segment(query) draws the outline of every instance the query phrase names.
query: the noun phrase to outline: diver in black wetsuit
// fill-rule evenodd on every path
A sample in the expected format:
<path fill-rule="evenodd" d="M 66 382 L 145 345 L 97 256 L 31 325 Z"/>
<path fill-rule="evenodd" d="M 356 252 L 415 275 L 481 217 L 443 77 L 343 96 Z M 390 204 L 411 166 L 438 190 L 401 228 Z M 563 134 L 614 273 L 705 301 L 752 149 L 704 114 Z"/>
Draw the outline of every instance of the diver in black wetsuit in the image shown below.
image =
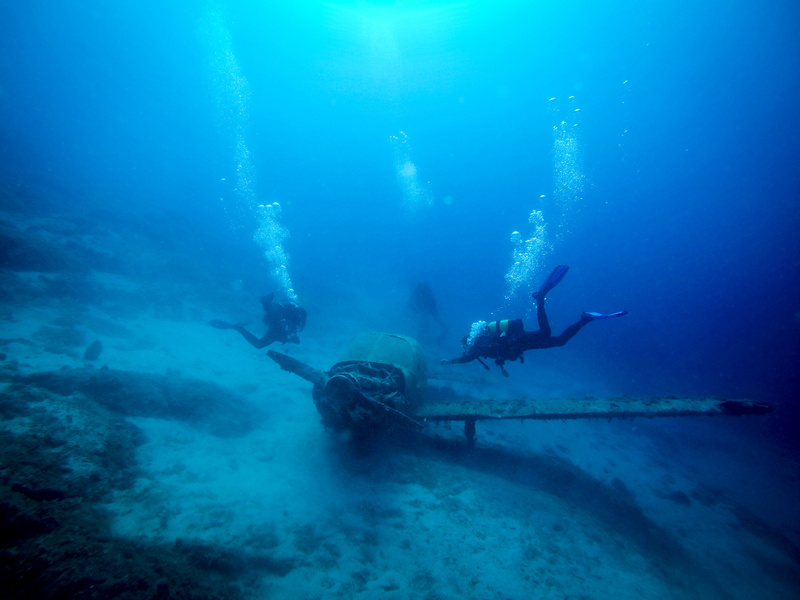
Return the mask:
<path fill-rule="evenodd" d="M 216 319 L 209 322 L 210 326 L 220 329 L 233 329 L 237 331 L 253 346 L 257 349 L 261 349 L 275 342 L 290 343 L 300 343 L 298 333 L 304 329 L 306 322 L 306 310 L 291 300 L 283 304 L 274 301 L 274 292 L 260 298 L 261 303 L 265 313 L 262 319 L 267 327 L 267 331 L 260 339 L 245 328 L 246 323 L 229 323 Z"/>
<path fill-rule="evenodd" d="M 560 335 L 553 338 L 544 305 L 545 295 L 562 280 L 570 267 L 560 264 L 552 272 L 541 289 L 531 296 L 536 300 L 539 330 L 530 332 L 524 331 L 522 319 L 497 321 L 487 324 L 479 323 L 473 324 L 473 331 L 463 340 L 464 348 L 462 356 L 454 359 L 442 360 L 441 364 L 466 363 L 476 359 L 488 370 L 481 358 L 494 358 L 504 375 L 509 376 L 504 367 L 504 361 L 524 360 L 523 354 L 526 350 L 541 349 L 563 346 L 585 325 L 594 320 L 617 317 L 627 315 L 627 310 L 608 314 L 592 312 L 584 312 L 579 320 L 565 329 Z"/>
<path fill-rule="evenodd" d="M 438 343 L 442 343 L 448 332 L 448 328 L 446 324 L 439 316 L 436 299 L 433 294 L 430 284 L 424 281 L 416 284 L 408 303 L 409 307 L 417 314 L 419 319 L 417 335 L 417 340 L 422 341 L 428 337 L 431 321 L 435 322 L 439 329 L 439 333 L 436 339 Z"/>

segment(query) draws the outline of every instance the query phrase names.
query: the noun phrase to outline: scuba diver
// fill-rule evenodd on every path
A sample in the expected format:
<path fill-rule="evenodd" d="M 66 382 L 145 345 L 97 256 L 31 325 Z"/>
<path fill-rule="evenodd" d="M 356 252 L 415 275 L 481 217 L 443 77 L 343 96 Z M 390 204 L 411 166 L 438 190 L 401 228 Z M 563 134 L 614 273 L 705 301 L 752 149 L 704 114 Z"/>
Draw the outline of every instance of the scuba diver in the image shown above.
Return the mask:
<path fill-rule="evenodd" d="M 293 301 L 289 301 L 283 304 L 274 301 L 274 292 L 259 298 L 265 313 L 262 319 L 268 330 L 260 339 L 245 328 L 246 323 L 238 323 L 234 324 L 219 320 L 209 321 L 209 325 L 218 329 L 233 329 L 237 331 L 253 346 L 257 349 L 261 349 L 275 342 L 290 343 L 300 343 L 298 333 L 304 329 L 306 322 L 306 310 Z"/>
<path fill-rule="evenodd" d="M 570 267 L 560 264 L 551 273 L 542 287 L 531 296 L 536 300 L 539 330 L 530 332 L 524 330 L 522 319 L 495 321 L 488 324 L 482 321 L 473 324 L 470 334 L 462 340 L 463 352 L 461 357 L 448 360 L 441 360 L 441 364 L 466 363 L 477 359 L 488 371 L 489 367 L 480 358 L 493 358 L 505 377 L 509 375 L 504 366 L 504 361 L 524 360 L 523 354 L 526 350 L 550 348 L 563 346 L 584 326 L 591 321 L 624 316 L 628 311 L 622 311 L 606 314 L 594 312 L 584 312 L 579 320 L 565 329 L 560 335 L 553 337 L 544 306 L 545 295 L 563 279 Z"/>
<path fill-rule="evenodd" d="M 421 341 L 426 338 L 430 328 L 430 324 L 431 320 L 435 322 L 439 329 L 439 334 L 436 339 L 437 343 L 442 343 L 448 332 L 448 327 L 441 318 L 438 313 L 437 302 L 433 294 L 430 284 L 427 282 L 418 282 L 411 295 L 408 302 L 410 309 L 418 315 L 419 321 L 418 326 L 417 339 Z"/>

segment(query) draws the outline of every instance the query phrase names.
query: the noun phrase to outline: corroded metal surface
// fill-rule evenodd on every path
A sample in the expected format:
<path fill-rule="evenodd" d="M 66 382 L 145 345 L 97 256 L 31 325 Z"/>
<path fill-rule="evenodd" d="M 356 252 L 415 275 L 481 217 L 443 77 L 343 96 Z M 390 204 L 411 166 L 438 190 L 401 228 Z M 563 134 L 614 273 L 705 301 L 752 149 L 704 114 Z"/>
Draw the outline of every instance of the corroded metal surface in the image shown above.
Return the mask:
<path fill-rule="evenodd" d="M 726 416 L 765 414 L 772 411 L 767 404 L 746 400 L 730 400 L 714 398 L 656 397 L 633 397 L 599 398 L 586 397 L 580 398 L 489 400 L 451 398 L 440 400 L 433 398 L 417 410 L 414 416 L 417 420 L 438 421 L 470 421 L 496 419 L 529 419 L 538 420 L 604 418 L 665 417 L 696 416 Z"/>
<path fill-rule="evenodd" d="M 425 422 L 450 421 L 464 421 L 466 437 L 471 443 L 474 439 L 476 421 L 498 419 L 564 420 L 568 419 L 756 415 L 772 412 L 769 405 L 749 400 L 733 400 L 705 397 L 685 397 L 663 396 L 599 398 L 503 399 L 475 398 L 461 394 L 452 389 L 426 385 L 427 372 L 424 352 L 417 342 L 404 336 L 382 333 L 367 333 L 352 339 L 338 363 L 328 371 L 321 371 L 286 355 L 269 350 L 267 354 L 285 370 L 292 372 L 314 384 L 312 396 L 325 425 L 336 430 L 351 430 L 356 437 L 370 437 L 384 430 L 398 428 L 422 429 Z"/>

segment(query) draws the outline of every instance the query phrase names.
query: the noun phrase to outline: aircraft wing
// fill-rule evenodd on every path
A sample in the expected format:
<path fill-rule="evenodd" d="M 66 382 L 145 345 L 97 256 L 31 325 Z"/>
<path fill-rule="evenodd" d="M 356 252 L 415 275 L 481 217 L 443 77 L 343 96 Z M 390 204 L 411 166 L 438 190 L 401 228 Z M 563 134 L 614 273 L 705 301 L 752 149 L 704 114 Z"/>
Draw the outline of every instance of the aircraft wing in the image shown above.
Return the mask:
<path fill-rule="evenodd" d="M 712 416 L 736 416 L 766 414 L 773 410 L 769 404 L 744 399 L 732 400 L 716 398 L 665 397 L 647 396 L 643 397 L 525 399 L 491 400 L 471 398 L 435 398 L 421 406 L 413 416 L 419 421 L 472 421 L 498 419 L 564 420 L 568 419 L 657 417 Z"/>

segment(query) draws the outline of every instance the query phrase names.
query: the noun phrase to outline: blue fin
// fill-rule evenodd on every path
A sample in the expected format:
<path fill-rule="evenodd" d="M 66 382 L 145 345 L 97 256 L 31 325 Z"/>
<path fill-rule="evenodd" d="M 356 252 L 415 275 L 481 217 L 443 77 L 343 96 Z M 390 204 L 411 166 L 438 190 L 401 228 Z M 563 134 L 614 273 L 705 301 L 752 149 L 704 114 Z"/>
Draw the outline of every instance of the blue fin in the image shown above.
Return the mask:
<path fill-rule="evenodd" d="M 545 295 L 563 279 L 570 267 L 566 265 L 558 265 L 550 274 L 542 287 L 536 292 L 532 296 L 538 300 L 543 299 Z"/>
<path fill-rule="evenodd" d="M 624 316 L 628 314 L 628 311 L 620 311 L 606 314 L 594 312 L 584 312 L 583 317 L 589 320 L 594 320 L 605 319 Z"/>

